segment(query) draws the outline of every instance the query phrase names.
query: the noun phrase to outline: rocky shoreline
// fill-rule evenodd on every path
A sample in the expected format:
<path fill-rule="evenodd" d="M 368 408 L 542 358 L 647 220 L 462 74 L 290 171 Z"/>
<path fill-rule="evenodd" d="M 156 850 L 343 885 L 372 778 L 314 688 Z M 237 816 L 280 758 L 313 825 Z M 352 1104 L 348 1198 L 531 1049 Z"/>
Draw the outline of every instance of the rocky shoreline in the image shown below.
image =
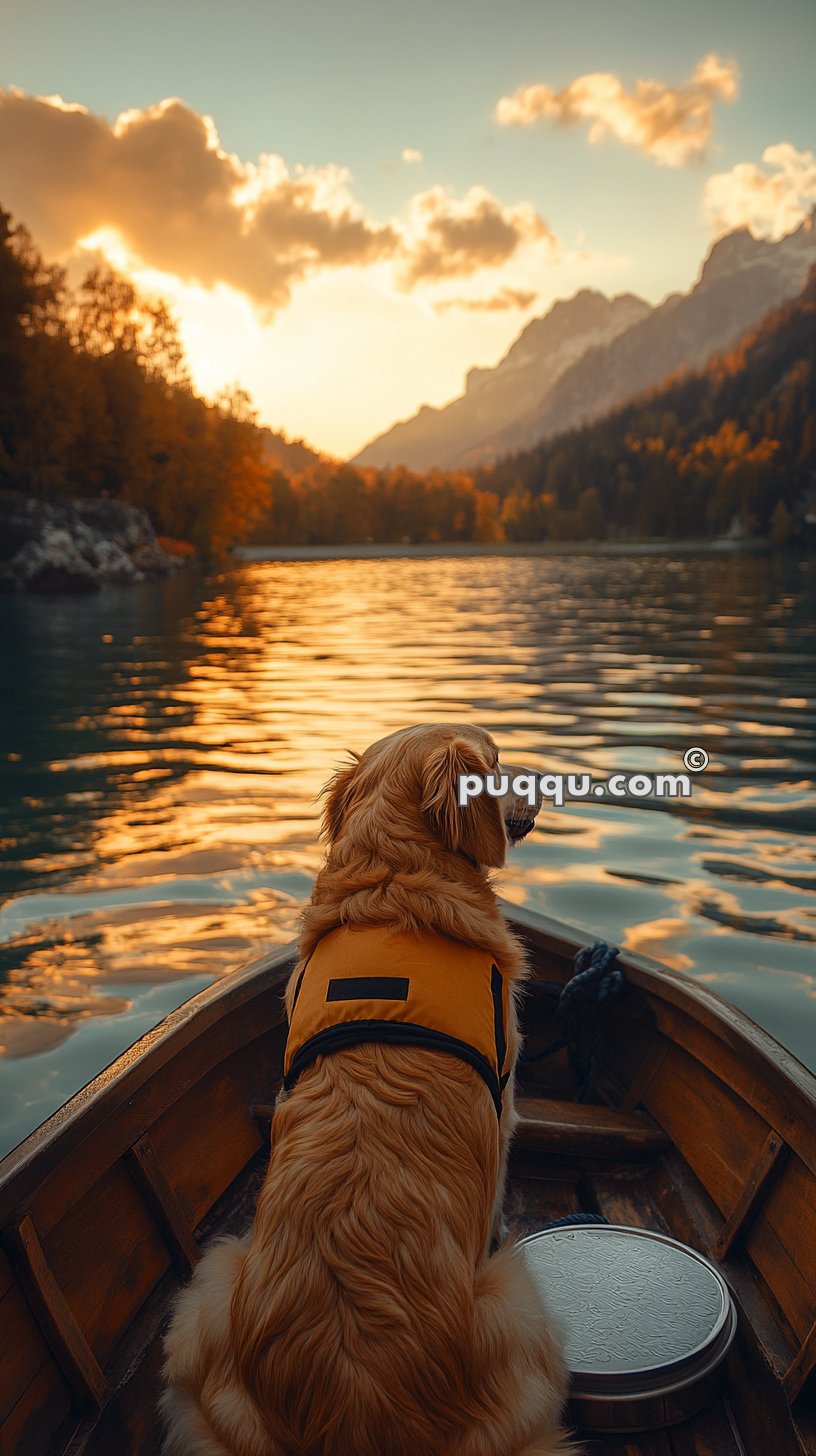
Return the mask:
<path fill-rule="evenodd" d="M 79 498 L 61 502 L 51 502 L 10 491 L 0 491 L 0 589 L 46 593 L 90 593 L 108 584 L 130 584 L 180 571 L 191 564 L 189 556 L 173 555 L 161 546 L 146 510 L 106 498 Z"/>

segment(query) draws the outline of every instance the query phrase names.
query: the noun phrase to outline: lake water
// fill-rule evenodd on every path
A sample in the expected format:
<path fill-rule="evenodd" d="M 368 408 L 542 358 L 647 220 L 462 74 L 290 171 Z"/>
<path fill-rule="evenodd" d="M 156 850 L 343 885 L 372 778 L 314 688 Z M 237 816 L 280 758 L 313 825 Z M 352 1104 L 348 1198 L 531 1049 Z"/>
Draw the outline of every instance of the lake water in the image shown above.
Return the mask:
<path fill-rule="evenodd" d="M 577 803 L 546 811 L 499 880 L 503 894 L 701 978 L 750 1014 L 812 1067 L 816 1064 L 816 562 L 785 555 L 494 555 L 257 562 L 211 578 L 187 577 L 80 598 L 1 597 L 0 867 L 0 1119 L 4 1152 L 166 1012 L 261 948 L 289 940 L 319 862 L 317 793 L 344 754 L 412 721 L 474 720 L 492 732 L 508 759 L 541 771 L 681 770 L 684 749 L 702 745 L 712 760 L 688 800 Z"/>

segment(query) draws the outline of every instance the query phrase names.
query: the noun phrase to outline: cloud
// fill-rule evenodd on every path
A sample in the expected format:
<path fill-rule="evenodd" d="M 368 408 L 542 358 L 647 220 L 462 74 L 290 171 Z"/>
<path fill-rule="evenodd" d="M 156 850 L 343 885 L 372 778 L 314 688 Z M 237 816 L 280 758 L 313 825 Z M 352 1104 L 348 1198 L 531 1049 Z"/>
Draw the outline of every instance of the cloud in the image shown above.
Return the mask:
<path fill-rule="evenodd" d="M 442 187 L 437 186 L 413 198 L 411 206 L 406 259 L 399 272 L 399 284 L 407 290 L 419 283 L 453 277 L 466 277 L 485 267 L 498 267 L 507 262 L 524 244 L 543 241 L 552 255 L 556 254 L 559 245 L 548 227 L 528 202 L 504 207 L 483 187 L 473 187 L 460 199 L 451 199 Z"/>
<path fill-rule="evenodd" d="M 59 98 L 34 98 L 15 90 L 0 93 L 0 187 L 5 203 L 28 224 L 46 253 L 66 254 L 84 237 L 114 226 L 131 252 L 158 269 L 209 287 L 220 280 L 249 294 L 258 303 L 273 310 L 288 300 L 291 285 L 315 268 L 368 262 L 391 255 L 400 246 L 396 229 L 369 221 L 347 189 L 347 173 L 336 167 L 288 169 L 280 156 L 263 156 L 257 164 L 245 163 L 222 149 L 213 121 L 176 99 L 121 114 L 113 125 L 78 106 L 67 107 Z"/>
<path fill-rule="evenodd" d="M 511 95 L 500 99 L 495 109 L 495 118 L 501 125 L 530 125 L 538 121 L 552 121 L 564 126 L 590 121 L 589 140 L 595 144 L 608 134 L 642 151 L 661 165 L 679 166 L 700 160 L 707 151 L 713 128 L 713 105 L 716 100 L 731 102 L 738 96 L 739 73 L 736 63 L 709 53 L 698 64 L 688 82 L 675 88 L 653 80 L 637 80 L 632 91 L 627 91 L 620 79 L 612 73 L 592 73 L 579 77 L 557 92 L 544 84 L 523 86 Z"/>
<path fill-rule="evenodd" d="M 45 252 L 65 255 L 83 238 L 108 227 L 116 228 L 128 249 L 155 268 L 210 287 L 217 281 L 227 282 L 270 310 L 286 302 L 293 284 L 313 269 L 375 261 L 398 250 L 399 238 L 392 226 L 379 227 L 366 218 L 347 188 L 347 174 L 337 167 L 298 167 L 292 173 L 280 157 L 262 156 L 258 163 L 244 163 L 221 148 L 214 122 L 173 98 L 141 111 L 122 112 L 114 124 L 57 98 L 34 98 L 12 90 L 0 93 L 0 188 L 7 205 L 28 223 Z"/>
<path fill-rule="evenodd" d="M 421 151 L 415 148 L 405 147 L 401 154 L 402 160 L 407 164 L 417 164 L 423 162 L 423 155 Z"/>
<path fill-rule="evenodd" d="M 392 268 L 398 289 L 408 291 L 434 279 L 461 276 L 505 263 L 524 242 L 543 238 L 555 245 L 547 226 L 526 202 L 505 208 L 484 188 L 474 188 L 458 201 L 437 187 L 410 200 L 406 221 L 378 222 L 369 217 L 350 191 L 350 173 L 334 165 L 289 168 L 279 155 L 262 155 L 257 162 L 246 162 L 223 149 L 213 120 L 177 98 L 122 113 L 113 123 L 59 97 L 36 98 L 14 88 L 0 92 L 0 198 L 27 225 L 47 256 L 67 257 L 80 246 L 103 246 L 115 234 L 121 255 L 187 283 L 211 288 L 224 283 L 249 297 L 267 315 L 287 304 L 294 284 L 329 269 L 385 263 Z M 411 162 L 421 157 L 413 148 L 402 153 Z"/>
<path fill-rule="evenodd" d="M 514 310 L 523 310 L 529 307 L 538 296 L 536 291 L 513 288 L 506 285 L 493 295 L 485 297 L 452 297 L 438 300 L 434 304 L 435 311 L 440 313 L 456 309 L 472 312 L 500 312 Z"/>
<path fill-rule="evenodd" d="M 748 227 L 758 236 L 778 238 L 795 229 L 804 219 L 816 201 L 816 155 L 809 151 L 799 151 L 787 141 L 765 148 L 761 157 L 766 170 L 754 163 L 738 163 L 730 171 L 711 176 L 706 182 L 703 198 L 703 212 L 706 221 L 717 237 L 738 227 Z"/>

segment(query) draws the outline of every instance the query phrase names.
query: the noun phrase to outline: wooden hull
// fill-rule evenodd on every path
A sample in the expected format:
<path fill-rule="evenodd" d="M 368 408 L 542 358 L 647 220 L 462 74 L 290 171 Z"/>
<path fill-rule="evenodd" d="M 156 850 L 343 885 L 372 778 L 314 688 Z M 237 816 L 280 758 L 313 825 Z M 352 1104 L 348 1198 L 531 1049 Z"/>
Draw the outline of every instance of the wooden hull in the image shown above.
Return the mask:
<path fill-rule="evenodd" d="M 155 1409 L 159 1386 L 160 1334 L 171 1298 L 194 1264 L 200 1243 L 213 1233 L 246 1228 L 263 1174 L 271 1108 L 281 1076 L 285 1026 L 281 992 L 294 962 L 293 946 L 261 958 L 193 999 L 135 1045 L 0 1164 L 0 1456 L 147 1456 L 160 1448 Z M 523 1116 L 513 1155 L 508 1199 L 510 1219 L 526 1232 L 577 1208 L 603 1213 L 614 1222 L 661 1230 L 707 1254 L 720 1265 L 738 1305 L 739 1323 L 722 1395 L 684 1425 L 637 1436 L 598 1438 L 590 1448 L 598 1456 L 798 1456 L 816 1452 L 816 1079 L 767 1035 L 701 985 L 639 956 L 620 957 L 629 988 L 611 1011 L 596 1075 L 597 1105 L 577 1105 L 566 1054 L 522 1066 L 519 1101 Z M 525 1035 L 530 1055 L 556 1039 L 553 986 L 570 979 L 574 954 L 590 937 L 509 905 L 505 912 L 530 945 L 534 974 L 526 1000 Z"/>

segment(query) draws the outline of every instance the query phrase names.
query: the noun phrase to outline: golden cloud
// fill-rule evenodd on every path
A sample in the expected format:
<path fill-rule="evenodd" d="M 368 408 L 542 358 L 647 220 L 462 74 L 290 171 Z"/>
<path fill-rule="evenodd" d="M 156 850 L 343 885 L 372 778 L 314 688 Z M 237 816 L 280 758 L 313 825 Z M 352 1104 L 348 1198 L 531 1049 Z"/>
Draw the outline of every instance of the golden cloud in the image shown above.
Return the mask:
<path fill-rule="evenodd" d="M 420 282 L 453 277 L 466 277 L 483 268 L 498 267 L 505 263 L 526 243 L 543 241 L 554 256 L 559 246 L 548 226 L 528 202 L 504 207 L 483 187 L 473 187 L 460 199 L 451 199 L 441 187 L 437 186 L 413 198 L 410 211 L 409 239 L 406 244 L 406 257 L 399 273 L 400 285 L 407 289 Z"/>
<path fill-rule="evenodd" d="M 800 151 L 787 141 L 765 148 L 762 155 L 765 171 L 755 163 L 739 163 L 727 172 L 714 175 L 706 182 L 703 198 L 703 210 L 706 221 L 718 237 L 738 227 L 748 227 L 758 236 L 778 238 L 795 229 L 804 219 L 816 201 L 816 155 L 809 151 Z"/>
<path fill-rule="evenodd" d="M 505 263 L 523 242 L 552 235 L 528 203 L 504 208 L 488 191 L 476 187 L 458 201 L 437 188 L 416 196 L 408 207 L 408 223 L 373 221 L 349 191 L 349 172 L 336 166 L 289 168 L 280 156 L 264 155 L 253 164 L 223 150 L 214 122 L 178 99 L 167 99 L 149 108 L 124 112 L 113 123 L 59 97 L 37 98 L 14 89 L 0 92 L 0 196 L 13 213 L 28 224 L 46 255 L 66 257 L 84 240 L 116 232 L 126 253 L 146 266 L 211 289 L 219 281 L 245 294 L 268 313 L 287 303 L 293 284 L 321 270 L 391 261 L 399 289 Z"/>
<path fill-rule="evenodd" d="M 523 310 L 529 307 L 538 296 L 536 290 L 527 290 L 508 287 L 503 287 L 494 294 L 484 297 L 453 297 L 441 299 L 434 303 L 435 312 L 441 313 L 454 309 L 472 312 L 501 312 L 513 310 Z"/>
<path fill-rule="evenodd" d="M 5 204 L 28 223 L 45 252 L 65 255 L 84 237 L 114 226 L 129 250 L 153 267 L 208 287 L 220 280 L 249 294 L 256 302 L 273 309 L 287 301 L 291 285 L 312 269 L 372 261 L 393 254 L 400 244 L 395 228 L 370 222 L 346 189 L 347 174 L 337 168 L 288 170 L 280 157 L 264 156 L 258 164 L 245 163 L 222 150 L 213 121 L 175 98 L 146 109 L 124 112 L 113 125 L 78 106 L 67 107 L 59 98 L 34 98 L 12 89 L 0 94 L 0 184 Z"/>
<path fill-rule="evenodd" d="M 698 64 L 688 82 L 676 88 L 648 79 L 637 80 L 632 90 L 627 90 L 621 80 L 612 73 L 592 73 L 579 77 L 558 92 L 543 84 L 524 86 L 498 102 L 494 117 L 501 125 L 530 125 L 539 121 L 552 121 L 564 126 L 590 121 L 589 139 L 592 144 L 609 135 L 642 151 L 661 165 L 679 166 L 700 160 L 707 151 L 713 128 L 713 105 L 716 100 L 731 102 L 738 96 L 739 73 L 736 63 L 709 53 Z"/>

